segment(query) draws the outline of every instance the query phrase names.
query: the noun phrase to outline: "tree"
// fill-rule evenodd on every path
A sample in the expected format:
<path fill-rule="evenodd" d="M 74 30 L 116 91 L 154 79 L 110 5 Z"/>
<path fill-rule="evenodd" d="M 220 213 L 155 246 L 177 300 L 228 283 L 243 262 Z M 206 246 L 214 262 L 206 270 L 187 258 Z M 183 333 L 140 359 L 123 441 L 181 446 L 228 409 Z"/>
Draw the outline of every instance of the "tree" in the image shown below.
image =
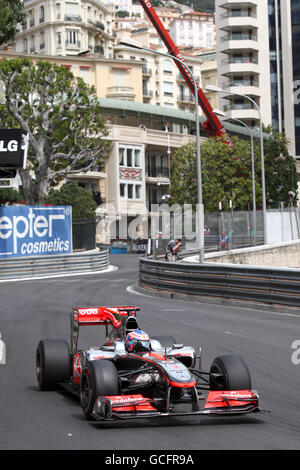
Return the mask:
<path fill-rule="evenodd" d="M 269 133 L 270 137 L 264 141 L 265 165 L 266 193 L 266 201 L 269 206 L 274 207 L 278 207 L 281 202 L 287 204 L 298 199 L 296 167 L 294 158 L 289 154 L 288 147 L 288 141 L 283 133 L 280 133 L 273 130 L 272 127 L 264 128 L 264 131 Z"/>
<path fill-rule="evenodd" d="M 125 18 L 130 16 L 129 12 L 125 10 L 121 10 L 117 11 L 115 15 L 120 18 Z"/>
<path fill-rule="evenodd" d="M 234 137 L 234 148 L 232 152 L 228 146 L 219 139 L 211 138 L 201 145 L 202 182 L 203 201 L 206 213 L 218 210 L 218 204 L 222 201 L 222 208 L 226 210 L 229 206 L 229 202 L 231 199 L 235 210 L 247 210 L 252 209 L 253 200 L 252 185 L 252 172 L 250 143 L 246 140 Z M 296 187 L 296 169 L 294 159 L 289 154 L 287 146 L 288 142 L 283 134 L 272 132 L 269 138 L 264 140 L 266 201 L 269 206 L 277 207 L 281 202 L 288 204 L 291 200 L 291 190 L 295 194 L 294 201 L 298 197 Z M 187 204 L 196 204 L 198 199 L 197 188 L 197 161 L 195 144 L 187 144 L 179 149 L 174 155 L 171 170 L 171 198 L 170 203 Z M 255 144 L 255 188 L 257 209 L 262 206 L 261 165 L 260 154 L 260 143 Z"/>
<path fill-rule="evenodd" d="M 79 186 L 75 181 L 71 183 L 66 183 L 58 190 L 51 189 L 47 198 L 46 199 L 46 203 L 53 205 L 72 205 L 72 221 L 79 221 L 91 219 L 95 219 L 96 215 L 95 211 L 97 207 L 97 205 L 91 193 L 87 190 Z"/>
<path fill-rule="evenodd" d="M 20 22 L 20 24 L 24 24 L 25 17 L 25 13 L 23 11 L 23 3 L 19 0 L 0 0 L 0 45 L 1 45 L 15 38 L 17 31 L 17 26 Z"/>
<path fill-rule="evenodd" d="M 240 210 L 246 210 L 252 207 L 252 201 L 253 199 L 252 190 L 251 152 L 249 143 L 243 139 L 233 138 L 235 145 L 232 153 L 228 146 L 219 138 L 211 138 L 204 142 L 201 146 L 202 182 L 203 201 L 206 212 L 213 212 L 218 210 L 219 202 L 222 202 L 223 209 L 229 209 L 229 200 L 232 200 L 234 208 Z M 195 144 L 190 143 L 182 147 L 174 154 L 171 169 L 171 192 L 172 198 L 169 203 L 188 204 L 193 204 L 193 207 L 198 202 L 197 183 L 197 161 Z M 256 199 L 257 203 L 261 203 L 261 185 L 256 177 Z M 256 169 L 259 173 L 259 165 L 256 161 Z"/>
<path fill-rule="evenodd" d="M 108 134 L 102 119 L 100 104 L 95 94 L 95 88 L 87 86 L 81 78 L 75 78 L 68 68 L 44 61 L 33 64 L 27 59 L 15 59 L 9 60 L 3 59 L 0 64 L 0 78 L 3 82 L 5 89 L 4 104 L 0 106 L 0 127 L 17 127 L 23 129 L 29 136 L 29 152 L 27 168 L 20 171 L 24 196 L 27 204 L 42 204 L 50 188 L 54 186 L 70 172 L 77 173 L 97 169 L 103 165 L 106 157 L 109 143 L 103 138 Z"/>

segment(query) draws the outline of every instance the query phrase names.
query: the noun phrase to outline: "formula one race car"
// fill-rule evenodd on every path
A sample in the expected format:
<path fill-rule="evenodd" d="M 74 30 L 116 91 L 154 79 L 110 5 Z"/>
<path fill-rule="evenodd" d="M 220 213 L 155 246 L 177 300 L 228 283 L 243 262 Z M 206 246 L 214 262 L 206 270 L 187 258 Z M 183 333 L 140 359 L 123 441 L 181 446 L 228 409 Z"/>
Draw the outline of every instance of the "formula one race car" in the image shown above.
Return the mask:
<path fill-rule="evenodd" d="M 79 396 L 82 409 L 86 416 L 100 420 L 193 415 L 232 415 L 259 412 L 257 392 L 251 390 L 251 381 L 248 368 L 242 358 L 236 355 L 224 355 L 216 358 L 207 372 L 201 370 L 201 348 L 198 355 L 193 347 L 178 344 L 172 336 L 158 336 L 149 338 L 148 334 L 139 329 L 136 313 L 140 308 L 129 306 L 116 307 L 91 307 L 73 308 L 71 315 L 71 351 L 67 342 L 63 340 L 43 340 L 39 342 L 36 354 L 36 368 L 38 384 L 42 390 L 57 389 L 61 386 Z M 101 346 L 82 350 L 78 350 L 79 327 L 87 325 L 104 325 L 106 329 L 106 342 Z"/>

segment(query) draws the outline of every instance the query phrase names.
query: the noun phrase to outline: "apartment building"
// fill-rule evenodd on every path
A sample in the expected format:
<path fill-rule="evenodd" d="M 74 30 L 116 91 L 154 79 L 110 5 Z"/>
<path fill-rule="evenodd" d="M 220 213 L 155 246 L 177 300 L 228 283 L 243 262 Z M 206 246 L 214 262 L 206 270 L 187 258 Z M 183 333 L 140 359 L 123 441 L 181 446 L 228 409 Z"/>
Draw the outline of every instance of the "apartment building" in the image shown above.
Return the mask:
<path fill-rule="evenodd" d="M 120 44 L 115 47 L 115 57 L 118 59 L 135 61 L 143 64 L 142 71 L 142 84 L 143 102 L 153 105 L 172 108 L 194 113 L 195 111 L 195 100 L 194 95 L 190 90 L 181 75 L 174 60 L 156 54 L 156 51 L 167 52 L 163 45 L 153 44 L 151 40 L 151 35 L 148 31 L 135 32 L 138 34 L 132 34 L 132 38 L 143 46 L 153 50 L 154 52 L 135 49 Z M 216 55 L 214 51 L 210 54 L 199 54 L 197 57 L 186 51 L 182 50 L 182 53 L 188 66 L 192 71 L 195 77 L 202 88 L 208 84 L 217 84 Z M 218 96 L 213 93 L 207 93 L 207 96 L 213 108 L 218 108 Z M 203 113 L 199 107 L 199 114 Z"/>
<path fill-rule="evenodd" d="M 300 86 L 299 59 L 299 43 L 300 5 L 298 0 L 253 0 L 249 1 L 227 0 L 216 0 L 217 53 L 218 59 L 218 80 L 219 86 L 233 93 L 239 93 L 250 96 L 259 106 L 264 125 L 271 125 L 274 129 L 285 132 L 289 142 L 290 153 L 300 160 L 300 109 L 299 90 Z M 258 125 L 258 113 L 249 100 L 237 95 L 224 93 L 219 105 L 234 118 L 242 119 L 245 123 L 254 126 Z"/>
<path fill-rule="evenodd" d="M 25 25 L 21 27 L 19 32 L 16 37 L 15 46 L 15 51 L 21 53 L 32 53 L 61 56 L 78 55 L 89 52 L 104 57 L 112 58 L 114 41 L 112 27 L 112 9 L 98 0 L 23 0 L 24 7 L 27 17 Z"/>
<path fill-rule="evenodd" d="M 182 46 L 194 48 L 215 48 L 216 44 L 216 32 L 213 14 L 198 12 L 188 12 L 179 16 L 171 21 L 169 26 L 171 38 L 178 47 Z"/>
<path fill-rule="evenodd" d="M 239 93 L 251 97 L 261 108 L 263 124 L 267 125 L 272 124 L 269 46 L 268 14 L 268 0 L 237 1 L 233 0 L 216 0 L 217 55 L 218 77 L 219 86 L 233 93 Z M 242 119 L 247 124 L 253 127 L 258 125 L 258 114 L 251 102 L 237 95 L 222 94 L 220 106 L 234 118 Z"/>

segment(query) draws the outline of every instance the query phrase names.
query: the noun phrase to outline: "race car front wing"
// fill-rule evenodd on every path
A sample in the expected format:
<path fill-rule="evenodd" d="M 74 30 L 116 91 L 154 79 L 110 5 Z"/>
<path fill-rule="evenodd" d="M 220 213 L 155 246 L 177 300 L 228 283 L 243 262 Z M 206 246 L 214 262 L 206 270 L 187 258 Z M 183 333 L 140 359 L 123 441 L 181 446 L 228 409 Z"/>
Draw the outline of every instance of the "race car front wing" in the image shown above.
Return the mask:
<path fill-rule="evenodd" d="M 259 412 L 259 397 L 256 391 L 241 390 L 239 391 L 210 391 L 206 398 L 204 406 L 200 410 L 200 406 L 198 403 L 198 409 L 192 409 L 192 411 L 176 411 L 169 407 L 165 410 L 159 410 L 158 408 L 162 401 L 161 399 L 152 399 L 145 397 L 140 394 L 132 395 L 108 396 L 99 397 L 96 399 L 92 415 L 96 420 L 134 419 L 141 418 L 167 417 L 182 416 L 207 415 L 235 415 Z"/>

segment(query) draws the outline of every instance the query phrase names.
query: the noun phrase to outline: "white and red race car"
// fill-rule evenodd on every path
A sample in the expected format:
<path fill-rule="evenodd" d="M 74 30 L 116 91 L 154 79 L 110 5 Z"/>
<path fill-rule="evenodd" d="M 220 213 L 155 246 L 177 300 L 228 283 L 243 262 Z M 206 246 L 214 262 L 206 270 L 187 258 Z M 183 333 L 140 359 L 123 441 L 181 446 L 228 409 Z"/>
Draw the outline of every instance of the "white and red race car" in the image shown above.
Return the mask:
<path fill-rule="evenodd" d="M 135 314 L 140 308 L 131 306 L 110 306 L 73 308 L 71 315 L 71 348 L 66 340 L 41 340 L 37 346 L 36 359 L 36 369 L 38 384 L 42 390 L 52 390 L 62 387 L 79 396 L 82 409 L 86 416 L 101 420 L 194 415 L 234 415 L 259 412 L 259 398 L 256 391 L 251 390 L 251 380 L 249 370 L 243 359 L 236 355 L 225 355 L 217 357 L 212 363 L 209 371 L 201 371 L 201 348 L 197 353 L 193 347 L 178 344 L 172 336 L 160 336 L 150 337 L 150 349 L 142 352 L 129 352 L 125 347 L 127 334 L 140 328 Z M 101 346 L 82 350 L 78 349 L 78 341 L 80 326 L 106 326 L 106 342 Z"/>

